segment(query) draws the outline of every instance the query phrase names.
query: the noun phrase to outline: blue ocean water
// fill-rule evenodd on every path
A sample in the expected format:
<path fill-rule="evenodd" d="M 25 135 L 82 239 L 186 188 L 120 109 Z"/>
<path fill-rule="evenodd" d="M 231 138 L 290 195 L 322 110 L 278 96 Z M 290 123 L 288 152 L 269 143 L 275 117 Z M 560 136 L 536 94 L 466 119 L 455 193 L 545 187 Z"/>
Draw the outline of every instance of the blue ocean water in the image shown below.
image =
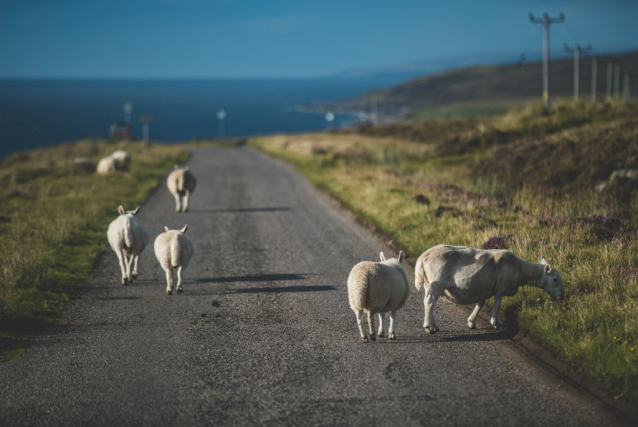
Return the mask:
<path fill-rule="evenodd" d="M 221 108 L 227 112 L 223 132 L 227 136 L 244 136 L 282 132 L 296 132 L 326 130 L 330 125 L 322 114 L 299 111 L 298 106 L 315 102 L 330 102 L 349 98 L 382 85 L 379 81 L 348 79 L 326 79 L 322 80 L 234 80 L 170 81 L 120 80 L 106 81 L 76 80 L 0 80 L 0 157 L 18 151 L 91 137 L 107 138 L 110 124 L 124 120 L 123 104 L 130 101 L 133 105 L 132 119 L 134 135 L 141 139 L 142 127 L 135 119 L 141 114 L 151 114 L 156 118 L 150 129 L 150 139 L 155 141 L 176 142 L 198 138 L 202 139 L 219 136 L 217 113 Z M 340 126 L 353 121 L 353 116 L 337 115 L 333 126 Z"/>

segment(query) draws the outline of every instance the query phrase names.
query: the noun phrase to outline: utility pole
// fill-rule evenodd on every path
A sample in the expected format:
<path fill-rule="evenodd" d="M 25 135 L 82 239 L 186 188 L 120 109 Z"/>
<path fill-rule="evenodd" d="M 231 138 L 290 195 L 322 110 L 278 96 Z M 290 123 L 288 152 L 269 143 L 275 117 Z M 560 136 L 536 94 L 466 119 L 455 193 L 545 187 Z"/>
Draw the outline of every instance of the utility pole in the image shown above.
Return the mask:
<path fill-rule="evenodd" d="M 550 24 L 561 23 L 565 20 L 565 15 L 561 12 L 558 18 L 550 18 L 547 13 L 544 13 L 542 18 L 535 18 L 531 12 L 528 17 L 532 23 L 539 24 L 543 24 L 543 69 L 543 100 L 545 109 L 549 110 L 550 106 L 550 92 L 549 75 L 550 71 L 549 32 L 549 28 Z"/>
<path fill-rule="evenodd" d="M 579 100 L 579 61 L 581 52 L 587 52 L 591 50 L 591 45 L 589 45 L 584 49 L 577 45 L 573 48 L 571 48 L 565 44 L 565 51 L 574 53 L 574 74 L 573 81 L 574 87 L 573 91 L 574 95 L 574 100 L 577 101 Z"/>
<path fill-rule="evenodd" d="M 628 72 L 625 72 L 624 77 L 624 96 L 625 100 L 629 100 L 630 98 L 630 85 L 629 87 L 630 81 L 630 77 Z"/>
<path fill-rule="evenodd" d="M 594 103 L 596 102 L 597 82 L 597 57 L 596 55 L 592 55 L 592 69 L 591 90 L 591 102 Z"/>
<path fill-rule="evenodd" d="M 620 85 L 619 82 L 620 74 L 619 63 L 616 62 L 614 65 L 614 98 L 618 99 L 619 95 L 619 89 Z"/>
<path fill-rule="evenodd" d="M 138 122 L 142 123 L 143 127 L 143 141 L 147 142 L 149 139 L 149 126 L 154 120 L 154 116 L 149 114 L 145 114 L 138 117 Z"/>
<path fill-rule="evenodd" d="M 611 100 L 612 94 L 612 74 L 613 64 L 611 59 L 608 59 L 607 66 L 607 72 L 606 93 L 606 98 L 607 100 Z"/>

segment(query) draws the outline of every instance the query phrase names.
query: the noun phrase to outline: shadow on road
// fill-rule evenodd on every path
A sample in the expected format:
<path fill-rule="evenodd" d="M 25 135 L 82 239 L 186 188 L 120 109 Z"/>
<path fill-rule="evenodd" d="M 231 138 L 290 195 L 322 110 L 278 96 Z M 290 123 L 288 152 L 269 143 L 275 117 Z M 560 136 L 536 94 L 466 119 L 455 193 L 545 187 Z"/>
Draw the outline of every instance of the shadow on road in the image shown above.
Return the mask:
<path fill-rule="evenodd" d="M 273 274 L 246 275 L 242 276 L 218 277 L 206 278 L 202 278 L 194 280 L 195 283 L 222 283 L 245 282 L 268 282 L 302 280 L 306 279 L 306 275 L 296 274 L 278 274 Z"/>
<path fill-rule="evenodd" d="M 337 288 L 330 286 L 322 285 L 314 286 L 293 286 L 281 287 L 253 288 L 248 288 L 232 290 L 225 293 L 233 294 L 250 293 L 274 293 L 297 292 L 308 292 L 327 291 L 336 290 Z"/>
<path fill-rule="evenodd" d="M 192 210 L 193 213 L 240 213 L 263 212 L 272 212 L 291 211 L 292 209 L 288 207 L 256 207 L 254 208 L 225 208 L 205 210 Z"/>

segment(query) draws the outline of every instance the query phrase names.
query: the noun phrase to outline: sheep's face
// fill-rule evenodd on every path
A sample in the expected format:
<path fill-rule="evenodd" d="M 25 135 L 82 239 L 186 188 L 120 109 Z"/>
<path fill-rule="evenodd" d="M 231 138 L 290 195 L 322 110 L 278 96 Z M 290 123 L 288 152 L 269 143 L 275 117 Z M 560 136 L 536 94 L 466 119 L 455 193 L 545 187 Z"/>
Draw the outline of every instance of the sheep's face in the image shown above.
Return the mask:
<path fill-rule="evenodd" d="M 557 270 L 552 268 L 543 257 L 540 262 L 544 265 L 544 272 L 541 278 L 538 283 L 538 286 L 547 292 L 550 296 L 552 300 L 564 297 L 564 284 L 562 278 L 560 274 Z"/>

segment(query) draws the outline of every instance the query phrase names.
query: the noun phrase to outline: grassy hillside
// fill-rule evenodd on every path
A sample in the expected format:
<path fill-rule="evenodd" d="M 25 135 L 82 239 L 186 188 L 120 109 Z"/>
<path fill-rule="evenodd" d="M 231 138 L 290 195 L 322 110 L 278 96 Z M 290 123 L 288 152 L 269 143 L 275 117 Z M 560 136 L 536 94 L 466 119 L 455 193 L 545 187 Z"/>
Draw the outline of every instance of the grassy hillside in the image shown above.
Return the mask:
<path fill-rule="evenodd" d="M 443 119 L 418 123 L 421 138 L 414 140 L 409 133 L 392 133 L 392 127 L 383 127 L 384 133 L 371 130 L 369 135 L 353 132 L 258 138 L 251 140 L 256 147 L 295 164 L 319 187 L 331 193 L 362 219 L 392 237 L 415 257 L 433 245 L 441 243 L 490 248 L 509 248 L 522 257 L 537 262 L 543 254 L 561 273 L 566 283 L 566 300 L 552 304 L 540 289 L 523 288 L 515 298 L 505 298 L 509 311 L 517 313 L 521 329 L 579 371 L 608 389 L 615 398 L 638 403 L 638 224 L 637 220 L 638 186 L 635 182 L 600 193 L 594 187 L 617 169 L 638 167 L 638 118 L 636 106 L 623 104 L 605 105 L 564 104 L 547 115 L 536 105 L 493 118 Z M 422 319 L 405 320 L 420 323 Z"/>
<path fill-rule="evenodd" d="M 142 203 L 159 182 L 159 176 L 175 163 L 186 161 L 188 155 L 183 147 L 133 142 L 110 143 L 103 141 L 83 141 L 34 151 L 14 154 L 0 162 L 0 237 L 4 243 L 0 247 L 0 359 L 8 349 L 22 346 L 13 333 L 26 330 L 50 320 L 59 312 L 71 293 L 85 282 L 97 257 L 106 247 L 106 228 L 117 215 L 117 207 L 121 204 L 128 209 Z M 72 162 L 75 157 L 87 157 L 95 161 L 117 149 L 124 149 L 133 156 L 131 171 L 109 176 L 83 173 L 75 169 Z"/>
<path fill-rule="evenodd" d="M 370 92 L 354 99 L 338 104 L 342 108 L 368 109 L 373 96 L 377 97 L 381 109 L 408 107 L 412 110 L 425 109 L 456 104 L 455 109 L 460 110 L 467 109 L 481 112 L 493 110 L 497 105 L 496 113 L 509 106 L 505 102 L 518 102 L 540 98 L 542 85 L 542 65 L 539 61 L 518 66 L 514 64 L 499 66 L 480 66 L 465 68 L 424 76 L 393 87 L 389 89 Z M 570 58 L 551 62 L 551 83 L 552 95 L 558 97 L 571 97 L 573 93 L 573 62 Z M 591 59 L 581 57 L 580 82 L 581 96 L 589 97 L 591 84 Z M 621 71 L 638 72 L 638 52 L 632 52 L 613 57 L 620 62 Z M 598 62 L 597 87 L 598 96 L 604 96 L 606 85 L 606 73 L 607 61 L 601 58 Z"/>

